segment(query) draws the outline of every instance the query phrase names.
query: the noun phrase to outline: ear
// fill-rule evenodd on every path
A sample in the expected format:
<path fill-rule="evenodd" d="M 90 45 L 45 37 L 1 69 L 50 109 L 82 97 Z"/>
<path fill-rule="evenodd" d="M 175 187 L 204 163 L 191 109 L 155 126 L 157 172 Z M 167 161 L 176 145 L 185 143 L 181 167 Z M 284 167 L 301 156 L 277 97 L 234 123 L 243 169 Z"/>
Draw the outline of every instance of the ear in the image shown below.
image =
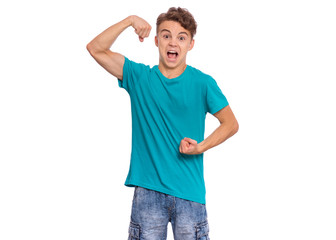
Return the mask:
<path fill-rule="evenodd" d="M 192 50 L 194 46 L 195 41 L 196 40 L 192 39 L 190 44 L 189 49 L 188 51 Z"/>
<path fill-rule="evenodd" d="M 158 48 L 158 38 L 159 37 L 155 36 L 155 44 Z"/>

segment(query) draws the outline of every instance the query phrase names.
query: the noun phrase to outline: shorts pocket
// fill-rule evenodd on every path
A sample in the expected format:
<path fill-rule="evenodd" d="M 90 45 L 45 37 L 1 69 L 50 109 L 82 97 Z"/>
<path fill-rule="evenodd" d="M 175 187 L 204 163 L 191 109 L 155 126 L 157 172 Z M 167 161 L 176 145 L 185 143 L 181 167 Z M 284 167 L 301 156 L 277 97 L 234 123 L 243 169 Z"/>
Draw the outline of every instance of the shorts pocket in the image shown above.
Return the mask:
<path fill-rule="evenodd" d="M 128 240 L 139 240 L 140 238 L 140 227 L 139 225 L 132 222 L 131 221 L 129 228 L 129 235 Z"/>
<path fill-rule="evenodd" d="M 196 239 L 199 240 L 210 240 L 209 235 L 209 226 L 207 221 L 203 221 L 205 222 L 199 223 L 196 227 Z"/>

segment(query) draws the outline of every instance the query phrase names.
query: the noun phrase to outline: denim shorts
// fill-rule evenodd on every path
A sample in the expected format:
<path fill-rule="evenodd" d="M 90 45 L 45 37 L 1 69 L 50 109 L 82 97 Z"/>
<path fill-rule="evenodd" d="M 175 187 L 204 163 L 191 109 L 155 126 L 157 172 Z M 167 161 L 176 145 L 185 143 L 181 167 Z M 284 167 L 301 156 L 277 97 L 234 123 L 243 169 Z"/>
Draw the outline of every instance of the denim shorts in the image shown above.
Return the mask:
<path fill-rule="evenodd" d="M 129 236 L 128 240 L 167 240 L 167 227 L 169 222 L 171 222 L 174 238 L 176 240 L 209 240 L 209 228 L 207 218 L 206 205 L 182 199 L 155 191 L 139 187 L 135 187 L 133 202 L 132 207 L 131 220 L 129 228 Z"/>

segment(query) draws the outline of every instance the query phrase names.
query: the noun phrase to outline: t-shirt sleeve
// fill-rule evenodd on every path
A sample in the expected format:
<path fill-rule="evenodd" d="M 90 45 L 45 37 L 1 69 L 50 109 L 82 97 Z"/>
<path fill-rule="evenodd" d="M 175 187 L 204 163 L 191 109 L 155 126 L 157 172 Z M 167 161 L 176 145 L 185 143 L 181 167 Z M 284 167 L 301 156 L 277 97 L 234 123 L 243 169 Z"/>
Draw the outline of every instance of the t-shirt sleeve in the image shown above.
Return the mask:
<path fill-rule="evenodd" d="M 124 88 L 127 92 L 130 92 L 136 85 L 141 77 L 142 76 L 147 73 L 148 68 L 149 67 L 143 64 L 137 63 L 136 63 L 130 60 L 126 57 L 125 56 L 125 60 L 123 68 L 123 79 L 118 79 L 118 84 L 120 88 Z"/>
<path fill-rule="evenodd" d="M 207 82 L 206 91 L 206 104 L 207 112 L 213 114 L 217 112 L 223 108 L 229 105 L 229 104 L 226 98 L 219 87 L 214 79 L 210 77 Z"/>

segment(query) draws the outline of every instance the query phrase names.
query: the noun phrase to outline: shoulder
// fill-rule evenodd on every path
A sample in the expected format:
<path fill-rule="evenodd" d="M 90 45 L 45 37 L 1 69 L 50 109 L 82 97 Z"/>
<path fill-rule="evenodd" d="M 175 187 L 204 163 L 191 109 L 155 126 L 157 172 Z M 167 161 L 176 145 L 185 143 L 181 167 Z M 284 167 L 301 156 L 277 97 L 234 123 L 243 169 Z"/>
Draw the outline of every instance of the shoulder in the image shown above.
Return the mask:
<path fill-rule="evenodd" d="M 152 70 L 149 65 L 146 65 L 142 63 L 138 63 L 129 59 L 126 56 L 123 68 L 123 77 L 122 82 L 119 82 L 119 84 L 128 91 L 130 91 L 134 89 L 140 82 L 143 84 L 150 78 L 150 74 Z"/>
<path fill-rule="evenodd" d="M 124 66 L 129 69 L 131 69 L 137 71 L 150 71 L 153 69 L 150 66 L 143 63 L 141 63 L 128 59 L 130 58 L 125 57 L 125 61 Z"/>
<path fill-rule="evenodd" d="M 196 81 L 202 84 L 207 85 L 212 82 L 215 81 L 212 76 L 194 67 L 188 65 L 189 70 L 189 74 L 191 78 L 192 76 L 193 81 Z"/>

